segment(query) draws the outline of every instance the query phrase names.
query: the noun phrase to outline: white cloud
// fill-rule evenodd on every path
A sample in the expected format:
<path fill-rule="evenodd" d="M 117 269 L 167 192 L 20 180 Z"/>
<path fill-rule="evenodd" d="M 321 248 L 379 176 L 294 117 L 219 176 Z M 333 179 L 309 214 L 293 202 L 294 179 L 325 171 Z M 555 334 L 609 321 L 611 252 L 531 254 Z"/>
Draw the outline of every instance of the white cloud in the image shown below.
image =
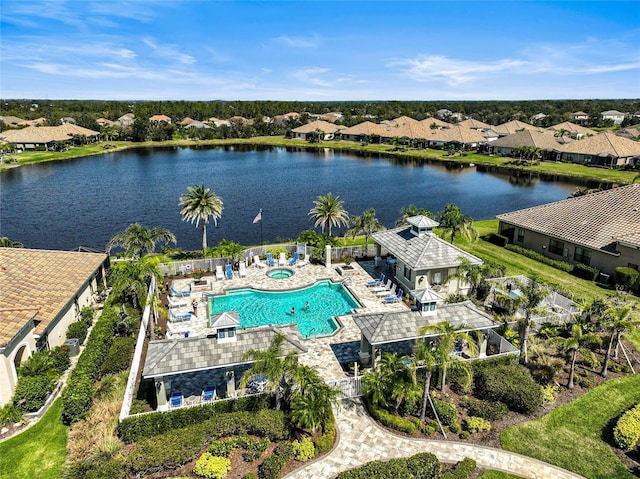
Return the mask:
<path fill-rule="evenodd" d="M 172 44 L 157 44 L 152 38 L 146 38 L 142 41 L 152 49 L 154 55 L 164 58 L 173 59 L 183 64 L 192 64 L 196 62 L 196 59 L 190 55 L 179 51 L 177 46 Z"/>
<path fill-rule="evenodd" d="M 313 34 L 309 36 L 296 36 L 282 35 L 275 38 L 272 40 L 276 43 L 290 47 L 297 48 L 314 48 L 318 47 L 320 43 L 320 39 L 317 34 Z"/>

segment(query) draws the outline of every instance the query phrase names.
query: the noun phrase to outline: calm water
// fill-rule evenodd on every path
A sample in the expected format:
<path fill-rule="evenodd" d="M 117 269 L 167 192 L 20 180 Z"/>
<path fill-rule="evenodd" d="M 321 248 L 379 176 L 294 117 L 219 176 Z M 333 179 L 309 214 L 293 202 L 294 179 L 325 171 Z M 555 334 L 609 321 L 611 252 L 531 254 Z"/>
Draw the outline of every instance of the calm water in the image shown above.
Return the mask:
<path fill-rule="evenodd" d="M 102 250 L 111 236 L 137 221 L 149 227 L 160 226 L 173 231 L 182 249 L 198 249 L 201 244 L 201 229 L 180 220 L 178 201 L 189 185 L 204 184 L 223 198 L 225 208 L 217 227 L 209 226 L 208 245 L 216 245 L 223 237 L 246 245 L 259 244 L 261 239 L 266 242 L 297 237 L 300 231 L 314 227 L 308 215 L 316 197 L 330 192 L 341 197 L 348 212 L 357 216 L 372 206 L 385 227 L 393 226 L 401 208 L 413 204 L 436 213 L 451 201 L 475 219 L 489 219 L 501 213 L 563 199 L 575 190 L 575 186 L 556 182 L 536 181 L 532 184 L 517 184 L 509 176 L 480 173 L 473 168 L 450 170 L 440 166 L 407 164 L 384 158 L 355 156 L 326 150 L 319 152 L 290 152 L 283 148 L 241 150 L 236 148 L 195 149 L 178 148 L 161 150 L 135 150 L 67 161 L 23 166 L 0 173 L 0 234 L 31 248 L 72 249 L 82 245 Z M 262 207 L 262 225 L 251 222 Z"/>
<path fill-rule="evenodd" d="M 352 309 L 360 307 L 357 302 L 341 284 L 336 284 L 329 281 L 321 281 L 310 287 L 291 291 L 273 292 L 259 291 L 251 289 L 245 289 L 230 291 L 226 295 L 211 297 L 210 302 L 211 312 L 215 314 L 227 311 L 238 311 L 240 318 L 240 328 L 268 325 L 282 325 L 296 322 L 302 337 L 327 335 L 332 333 L 339 327 L 332 318 L 339 315 L 351 314 Z M 305 302 L 309 302 L 309 309 L 305 309 Z M 295 313 L 291 313 L 291 307 L 295 308 Z M 283 279 L 283 288 L 287 282 Z"/>

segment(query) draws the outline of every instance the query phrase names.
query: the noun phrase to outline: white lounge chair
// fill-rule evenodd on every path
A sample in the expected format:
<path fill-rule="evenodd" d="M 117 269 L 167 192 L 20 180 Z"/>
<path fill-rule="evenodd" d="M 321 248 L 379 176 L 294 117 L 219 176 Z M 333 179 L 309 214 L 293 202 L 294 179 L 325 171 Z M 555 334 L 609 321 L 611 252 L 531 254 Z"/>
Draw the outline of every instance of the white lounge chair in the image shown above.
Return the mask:
<path fill-rule="evenodd" d="M 266 264 L 262 261 L 260 259 L 258 255 L 254 255 L 253 258 L 253 266 L 256 267 L 261 268 L 265 268 L 266 266 Z"/>
<path fill-rule="evenodd" d="M 217 265 L 216 268 L 216 279 L 219 280 L 223 280 L 224 278 L 224 272 L 222 268 L 222 265 Z"/>
<path fill-rule="evenodd" d="M 372 287 L 371 290 L 372 291 L 375 293 L 383 291 L 388 291 L 391 289 L 391 285 L 392 283 L 391 279 L 387 279 L 387 281 L 385 285 L 375 286 L 377 287 Z"/>
<path fill-rule="evenodd" d="M 287 263 L 286 254 L 285 252 L 281 252 L 279 256 L 279 258 L 278 262 L 279 266 L 285 266 Z"/>
<path fill-rule="evenodd" d="M 242 260 L 239 264 L 238 275 L 241 277 L 245 277 L 247 276 L 247 272 L 245 262 L 243 261 Z"/>
<path fill-rule="evenodd" d="M 377 296 L 380 297 L 384 298 L 385 297 L 394 296 L 396 293 L 396 286 L 397 285 L 393 284 L 391 289 L 387 291 L 381 291 L 376 293 Z"/>
<path fill-rule="evenodd" d="M 305 257 L 297 262 L 296 265 L 299 267 L 303 267 L 309 264 L 308 256 L 306 254 Z"/>
<path fill-rule="evenodd" d="M 188 306 L 188 301 L 186 300 L 174 299 L 173 297 L 169 296 L 168 297 L 169 308 L 173 308 L 184 307 Z"/>

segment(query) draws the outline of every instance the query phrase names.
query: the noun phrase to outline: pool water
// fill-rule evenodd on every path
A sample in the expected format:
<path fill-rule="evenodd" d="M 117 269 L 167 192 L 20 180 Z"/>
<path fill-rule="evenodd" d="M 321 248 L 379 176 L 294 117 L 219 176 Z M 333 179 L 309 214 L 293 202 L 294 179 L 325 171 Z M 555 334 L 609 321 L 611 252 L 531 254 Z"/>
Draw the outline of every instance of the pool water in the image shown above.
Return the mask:
<path fill-rule="evenodd" d="M 270 270 L 266 273 L 270 278 L 279 279 L 289 278 L 289 277 L 293 276 L 294 272 L 292 270 L 284 268 L 278 268 Z"/>
<path fill-rule="evenodd" d="M 220 313 L 226 311 L 238 311 L 240 318 L 240 328 L 244 328 L 267 325 L 282 325 L 295 322 L 303 338 L 332 334 L 340 326 L 332 317 L 340 315 L 350 314 L 353 309 L 361 306 L 342 284 L 324 280 L 302 289 L 286 291 L 263 291 L 251 289 L 244 289 L 229 291 L 226 295 L 214 296 L 209 299 L 210 309 L 212 314 Z M 305 309 L 305 302 L 309 302 L 309 310 Z M 291 307 L 295 308 L 295 313 L 291 313 Z"/>

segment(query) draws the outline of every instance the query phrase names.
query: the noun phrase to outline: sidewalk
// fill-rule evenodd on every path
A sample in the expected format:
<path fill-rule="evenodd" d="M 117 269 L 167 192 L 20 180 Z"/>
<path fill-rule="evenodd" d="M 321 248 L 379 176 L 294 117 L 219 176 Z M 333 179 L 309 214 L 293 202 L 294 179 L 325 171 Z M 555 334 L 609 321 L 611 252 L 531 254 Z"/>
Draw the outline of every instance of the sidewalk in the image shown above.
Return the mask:
<path fill-rule="evenodd" d="M 498 449 L 471 444 L 455 442 L 406 438 L 391 433 L 377 425 L 368 414 L 360 400 L 343 400 L 338 410 L 334 410 L 338 435 L 338 440 L 334 449 L 327 455 L 287 475 L 284 479 L 332 478 L 342 471 L 356 467 L 373 460 L 388 460 L 393 458 L 408 457 L 419 452 L 430 452 L 436 455 L 441 462 L 456 463 L 467 456 L 475 460 L 479 468 L 503 471 L 528 479 L 577 479 L 583 477 L 558 467 L 515 453 Z"/>

